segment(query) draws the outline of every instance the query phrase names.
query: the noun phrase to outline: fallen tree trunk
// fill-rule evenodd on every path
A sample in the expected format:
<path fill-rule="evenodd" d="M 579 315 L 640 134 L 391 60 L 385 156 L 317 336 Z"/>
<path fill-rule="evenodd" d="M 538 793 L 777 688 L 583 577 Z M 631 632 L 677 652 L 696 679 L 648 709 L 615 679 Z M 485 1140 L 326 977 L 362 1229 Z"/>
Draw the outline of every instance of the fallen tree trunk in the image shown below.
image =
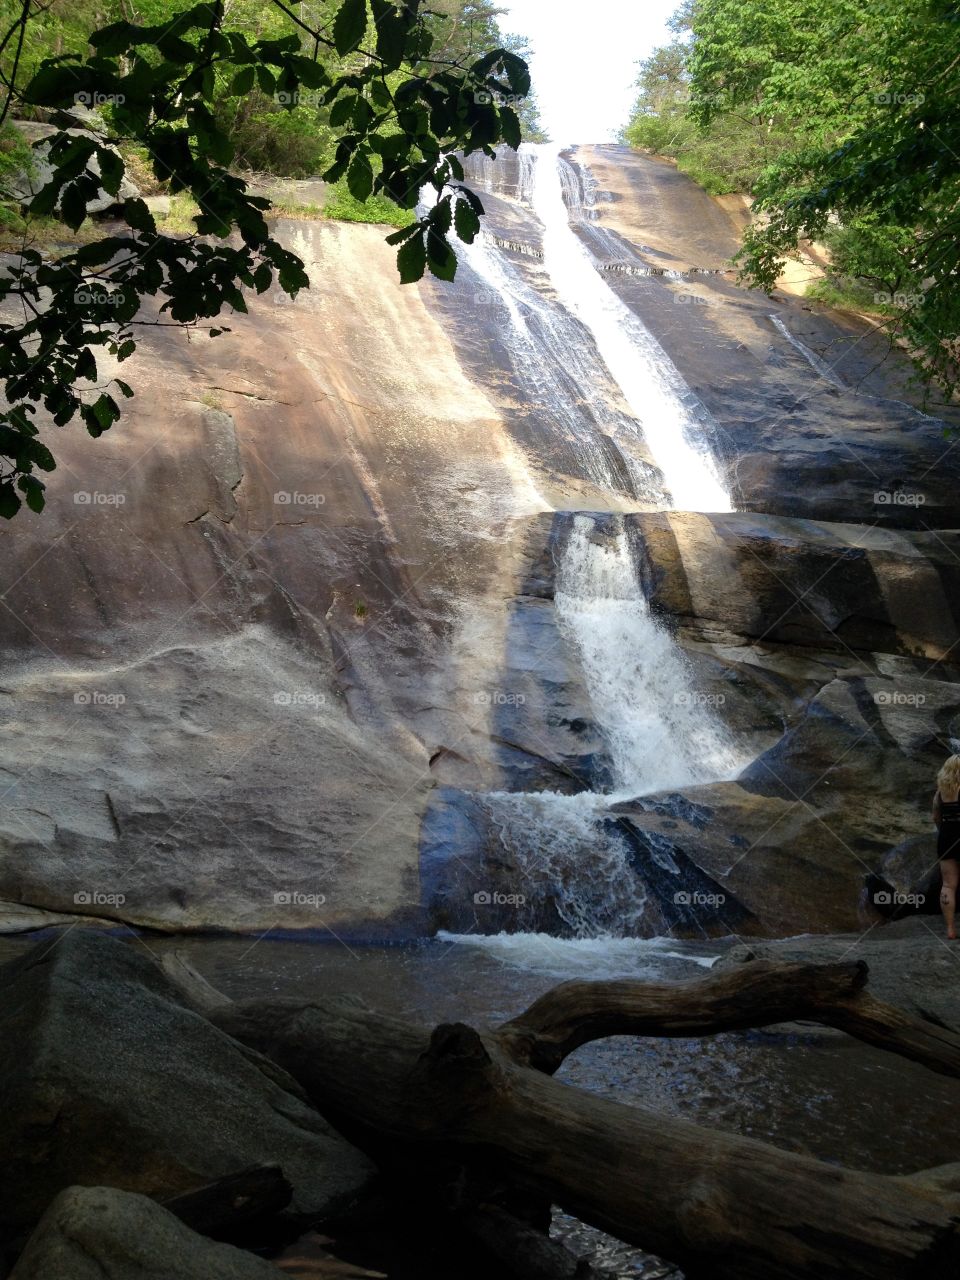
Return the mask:
<path fill-rule="evenodd" d="M 400 1177 L 451 1180 L 450 1169 L 489 1176 L 494 1172 L 523 1194 L 555 1204 L 607 1233 L 680 1264 L 692 1280 L 928 1280 L 960 1274 L 960 1198 L 956 1165 L 903 1179 L 854 1171 L 570 1088 L 547 1075 L 578 1044 L 613 1034 L 694 1035 L 802 1018 L 840 1025 L 880 1045 L 956 1075 L 956 1036 L 865 997 L 862 965 L 795 966 L 754 963 L 700 982 L 683 984 L 575 983 L 559 987 L 499 1030 L 481 1033 L 461 1023 L 429 1029 L 373 1013 L 351 1001 L 261 1001 L 210 1010 L 208 1015 L 220 1028 L 274 1057 L 298 1080 L 328 1119 Z"/>
<path fill-rule="evenodd" d="M 553 1073 L 567 1055 L 584 1043 L 611 1035 L 693 1037 L 807 1019 L 836 1028 L 867 1043 L 918 1062 L 939 1073 L 960 1078 L 960 1036 L 940 1024 L 914 1016 L 873 998 L 864 989 L 869 974 L 865 962 L 827 965 L 783 964 L 756 961 L 693 982 L 670 984 L 631 981 L 569 982 L 552 989 L 519 1016 L 498 1029 L 497 1039 L 514 1060 Z"/>

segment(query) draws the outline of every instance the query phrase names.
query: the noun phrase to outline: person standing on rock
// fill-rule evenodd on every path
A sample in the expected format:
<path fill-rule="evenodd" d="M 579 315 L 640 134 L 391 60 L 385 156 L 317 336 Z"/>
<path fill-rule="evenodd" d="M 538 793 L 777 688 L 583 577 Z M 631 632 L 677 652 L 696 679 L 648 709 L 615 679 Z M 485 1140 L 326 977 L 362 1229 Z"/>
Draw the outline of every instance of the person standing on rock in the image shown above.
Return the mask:
<path fill-rule="evenodd" d="M 949 757 L 939 772 L 937 780 L 938 785 L 933 804 L 933 815 L 938 831 L 938 853 L 942 882 L 940 902 L 947 929 L 947 937 L 951 940 L 956 940 L 955 919 L 957 890 L 960 885 L 960 754 Z"/>

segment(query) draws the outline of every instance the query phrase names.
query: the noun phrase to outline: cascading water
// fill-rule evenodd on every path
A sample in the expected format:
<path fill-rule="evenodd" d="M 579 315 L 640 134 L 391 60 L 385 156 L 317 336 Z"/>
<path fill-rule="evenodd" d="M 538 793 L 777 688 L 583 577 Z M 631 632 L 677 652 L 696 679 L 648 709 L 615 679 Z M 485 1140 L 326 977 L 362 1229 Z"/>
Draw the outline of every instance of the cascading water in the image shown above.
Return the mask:
<path fill-rule="evenodd" d="M 642 590 L 627 531 L 619 519 L 612 534 L 598 531 L 592 518 L 578 514 L 574 519 L 560 563 L 554 603 L 561 629 L 579 655 L 593 711 L 612 759 L 613 785 L 609 792 L 584 791 L 577 794 L 496 792 L 484 796 L 483 807 L 514 872 L 521 895 L 536 908 L 525 924 L 549 902 L 563 926 L 577 937 L 643 933 L 646 894 L 631 865 L 631 849 L 609 808 L 616 802 L 674 788 L 735 777 L 744 764 L 708 697 L 699 694 L 692 672 L 673 638 L 652 616 Z"/>
<path fill-rule="evenodd" d="M 588 328 L 604 361 L 639 424 L 670 491 L 673 506 L 688 510 L 723 512 L 732 510 L 732 503 L 703 434 L 709 415 L 681 378 L 664 351 L 635 314 L 616 295 L 597 270 L 597 264 L 572 227 L 564 195 L 563 170 L 570 170 L 555 145 L 542 144 L 533 149 L 536 156 L 530 193 L 531 205 L 544 226 L 544 264 L 561 303 Z"/>
<path fill-rule="evenodd" d="M 708 699 L 697 691 L 691 670 L 670 634 L 652 618 L 639 578 L 626 531 L 620 526 L 613 540 L 597 540 L 590 518 L 576 516 L 560 567 L 554 605 L 563 631 L 572 639 L 580 655 L 590 700 L 612 756 L 615 799 L 735 776 L 742 764 Z"/>
<path fill-rule="evenodd" d="M 532 287 L 486 231 L 469 244 L 458 245 L 460 261 L 474 274 L 478 286 L 472 298 L 474 308 L 496 306 L 504 309 L 509 330 L 509 353 L 517 378 L 528 396 L 543 404 L 553 439 L 564 438 L 576 461 L 576 469 L 612 500 L 620 496 L 659 506 L 668 500 L 649 465 L 643 459 L 643 440 L 633 419 L 607 409 L 604 398 L 585 393 L 585 389 L 600 387 L 610 375 L 584 333 L 581 324 L 565 307 L 556 305 Z M 625 477 L 614 469 L 605 440 L 611 441 L 629 480 L 624 494 Z M 530 183 L 525 169 L 532 169 L 532 156 L 522 156 L 520 188 Z M 425 198 L 432 198 L 432 192 L 425 190 Z M 487 161 L 488 170 L 497 168 Z"/>
<path fill-rule="evenodd" d="M 495 792 L 475 797 L 526 907 L 516 921 L 520 929 L 542 929 L 545 911 L 562 931 L 582 939 L 645 934 L 646 892 L 632 862 L 634 852 L 612 805 L 647 794 L 736 776 L 743 764 L 711 701 L 697 690 L 693 672 L 675 641 L 650 613 L 623 518 L 575 515 L 560 556 L 554 602 L 560 633 L 579 659 L 595 720 L 610 758 L 612 781 L 609 791 L 583 791 L 578 794 Z M 562 159 L 556 147 L 521 148 L 517 196 L 529 201 L 544 227 L 544 265 L 557 300 L 539 294 L 491 239 L 483 235 L 462 252 L 468 264 L 510 317 L 514 366 L 541 394 L 550 417 L 580 442 L 594 481 L 609 489 L 613 482 L 598 453 L 595 424 L 585 422 L 584 403 L 598 376 L 616 383 L 671 492 L 654 495 L 658 506 L 720 512 L 733 509 L 707 440 L 718 429 L 654 338 L 602 279 L 597 263 L 569 223 L 571 218 L 588 221 L 593 210 L 580 173 Z M 667 848 L 650 854 L 670 876 L 679 872 Z"/>

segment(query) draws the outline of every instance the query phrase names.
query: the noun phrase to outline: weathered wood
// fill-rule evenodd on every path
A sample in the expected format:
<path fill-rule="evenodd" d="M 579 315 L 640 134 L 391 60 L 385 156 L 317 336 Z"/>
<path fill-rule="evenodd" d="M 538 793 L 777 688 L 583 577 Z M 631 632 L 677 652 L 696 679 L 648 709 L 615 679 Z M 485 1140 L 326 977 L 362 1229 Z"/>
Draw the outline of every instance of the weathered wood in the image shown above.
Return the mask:
<path fill-rule="evenodd" d="M 960 1274 L 960 1195 L 953 1189 L 954 1169 L 930 1170 L 927 1177 L 895 1178 L 854 1171 L 571 1088 L 526 1065 L 539 1055 L 530 1044 L 544 1037 L 552 1055 L 601 1035 L 648 1032 L 691 1035 L 819 1014 L 825 1000 L 832 1018 L 842 1003 L 855 1000 L 866 975 L 858 966 L 826 966 L 826 972 L 798 974 L 796 966 L 748 966 L 723 976 L 719 1013 L 712 1014 L 689 987 L 706 985 L 716 999 L 717 978 L 687 986 L 687 1015 L 674 1020 L 669 1012 L 677 987 L 642 984 L 657 1012 L 644 1011 L 632 982 L 626 1026 L 620 984 L 572 984 L 606 990 L 607 1007 L 594 1018 L 585 1003 L 589 992 L 560 988 L 501 1030 L 483 1033 L 460 1023 L 429 1029 L 341 1002 L 261 1001 L 212 1012 L 216 1025 L 277 1059 L 301 1084 L 329 1120 L 376 1156 L 388 1149 L 392 1163 L 408 1160 L 412 1169 L 454 1160 L 468 1170 L 497 1168 L 504 1178 L 620 1239 L 677 1262 L 694 1280 L 923 1280 Z M 903 1032 L 884 1017 L 877 1041 L 904 1051 Z M 754 1005 L 750 1016 L 736 1008 L 738 992 Z M 864 1017 L 876 1029 L 878 1012 L 870 1005 Z M 911 1052 L 927 1053 L 928 1045 L 910 1043 Z"/>
<path fill-rule="evenodd" d="M 932 1021 L 921 1019 L 873 998 L 864 988 L 868 972 L 864 962 L 820 965 L 752 961 L 730 970 L 684 983 L 655 983 L 626 980 L 603 982 L 567 982 L 552 989 L 520 1015 L 497 1029 L 497 1039 L 513 1059 L 552 1074 L 569 1054 L 587 1042 L 612 1035 L 694 1037 L 797 1020 L 812 1021 L 836 1028 L 865 1042 L 916 1061 L 941 1074 L 960 1078 L 960 1035 Z"/>
<path fill-rule="evenodd" d="M 280 1213 L 289 1205 L 292 1198 L 292 1188 L 278 1165 L 264 1165 L 243 1170 L 191 1191 L 166 1200 L 163 1205 L 194 1231 L 220 1241 L 235 1242 L 245 1237 L 251 1228 Z"/>

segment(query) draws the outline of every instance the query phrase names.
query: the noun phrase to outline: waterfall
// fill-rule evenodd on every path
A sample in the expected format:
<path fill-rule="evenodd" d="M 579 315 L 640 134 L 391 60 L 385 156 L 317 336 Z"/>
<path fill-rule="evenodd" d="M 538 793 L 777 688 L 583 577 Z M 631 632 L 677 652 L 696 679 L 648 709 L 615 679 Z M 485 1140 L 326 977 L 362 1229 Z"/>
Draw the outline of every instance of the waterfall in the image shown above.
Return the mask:
<path fill-rule="evenodd" d="M 561 628 L 572 640 L 579 653 L 591 703 L 612 757 L 616 794 L 623 798 L 735 776 L 743 765 L 719 719 L 713 702 L 696 689 L 693 675 L 678 645 L 666 629 L 654 620 L 640 586 L 631 546 L 621 521 L 614 540 L 598 540 L 590 518 L 577 515 L 560 566 L 555 601 Z"/>
<path fill-rule="evenodd" d="M 575 938 L 593 940 L 649 933 L 647 893 L 638 867 L 636 839 L 612 807 L 618 802 L 670 789 L 735 777 L 744 764 L 720 718 L 715 698 L 698 690 L 693 669 L 669 631 L 655 619 L 645 596 L 625 519 L 578 514 L 573 517 L 558 563 L 554 602 L 560 636 L 579 661 L 594 721 L 610 757 L 612 782 L 608 792 L 490 792 L 472 797 L 490 843 L 487 856 L 522 903 L 514 927 L 528 935 L 552 924 Z M 589 174 L 566 163 L 556 147 L 522 147 L 515 182 L 487 172 L 487 188 L 531 206 L 543 225 L 543 265 L 554 295 L 541 293 L 486 233 L 459 252 L 483 288 L 483 301 L 503 308 L 514 370 L 543 400 L 545 426 L 575 442 L 584 472 L 609 493 L 617 487 L 599 437 L 613 435 L 635 481 L 644 477 L 630 446 L 646 446 L 663 475 L 670 493 L 646 491 L 659 507 L 721 512 L 733 509 L 708 441 L 720 431 L 657 341 L 610 288 L 574 226 L 595 223 L 595 192 Z M 630 412 L 616 432 L 602 431 L 591 407 L 612 381 Z M 666 840 L 642 854 L 679 885 L 681 873 Z M 592 241 L 622 259 L 625 251 L 612 233 Z"/>
<path fill-rule="evenodd" d="M 643 933 L 646 894 L 631 862 L 632 850 L 609 807 L 615 802 L 669 789 L 735 777 L 744 764 L 709 697 L 698 691 L 692 670 L 669 632 L 653 618 L 643 591 L 623 518 L 616 518 L 613 533 L 599 530 L 591 517 L 578 514 L 574 520 L 559 566 L 555 605 L 561 630 L 579 655 L 593 713 L 614 763 L 611 793 L 487 793 L 482 802 L 506 864 L 513 869 L 516 889 L 532 907 L 518 921 L 530 928 L 547 902 L 568 931 L 580 938 Z"/>
<path fill-rule="evenodd" d="M 519 384 L 548 410 L 550 435 L 564 439 L 575 457 L 580 472 L 611 498 L 624 492 L 623 477 L 615 474 L 602 438 L 612 440 L 623 461 L 633 492 L 623 495 L 650 504 L 665 505 L 666 496 L 643 458 L 643 440 L 632 419 L 608 411 L 604 399 L 585 394 L 585 389 L 601 386 L 608 373 L 587 341 L 579 322 L 564 308 L 542 297 L 484 230 L 470 245 L 458 245 L 458 255 L 480 284 L 472 296 L 473 307 L 496 306 L 504 310 L 509 340 L 509 353 Z M 530 179 L 521 173 L 521 191 Z M 524 157 L 529 168 L 531 157 Z"/>
<path fill-rule="evenodd" d="M 544 226 L 544 264 L 561 304 L 587 327 L 605 364 L 637 421 L 669 488 L 673 506 L 688 510 L 723 512 L 732 510 L 732 503 L 704 435 L 704 427 L 717 430 L 706 409 L 687 386 L 659 343 L 630 309 L 618 297 L 597 270 L 597 264 L 572 227 L 563 189 L 579 191 L 571 167 L 561 157 L 557 145 L 545 144 L 530 148 L 537 157 L 529 193 L 532 208 Z"/>

